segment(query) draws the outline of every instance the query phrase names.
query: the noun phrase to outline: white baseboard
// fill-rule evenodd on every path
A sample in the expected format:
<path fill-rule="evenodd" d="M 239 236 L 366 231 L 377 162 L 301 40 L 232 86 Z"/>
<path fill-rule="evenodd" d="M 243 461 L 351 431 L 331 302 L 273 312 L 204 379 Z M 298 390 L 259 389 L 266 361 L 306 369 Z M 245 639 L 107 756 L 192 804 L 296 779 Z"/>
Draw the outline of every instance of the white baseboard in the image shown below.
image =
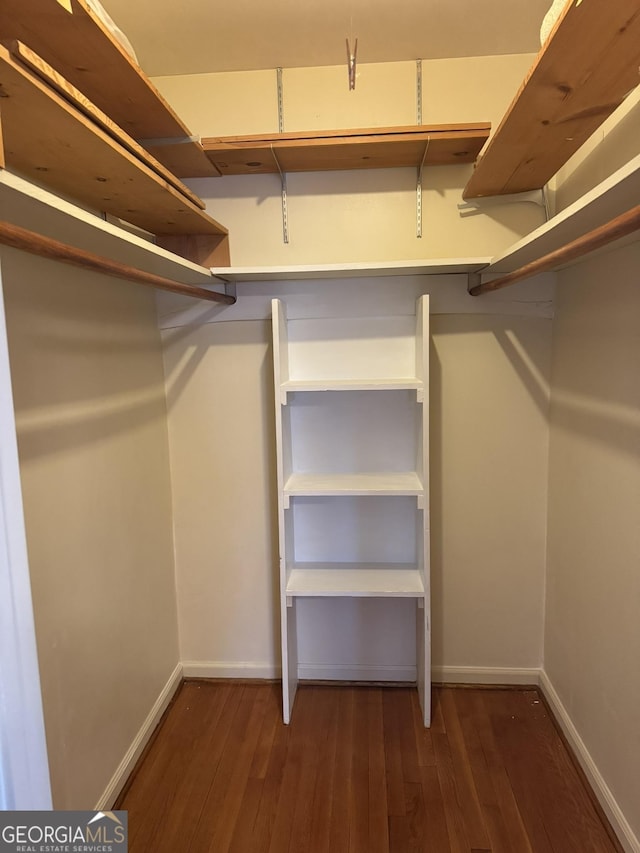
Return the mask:
<path fill-rule="evenodd" d="M 149 740 L 162 716 L 181 683 L 183 677 L 182 666 L 179 662 L 158 697 L 107 787 L 95 807 L 96 812 L 110 809 L 113 805 L 134 768 L 137 761 Z"/>
<path fill-rule="evenodd" d="M 415 665 L 379 665 L 298 663 L 298 676 L 301 680 L 390 681 L 413 682 L 417 679 Z M 435 666 L 432 670 L 432 681 L 445 683 L 538 685 L 540 680 L 540 668 L 473 667 Z M 247 662 L 184 661 L 182 665 L 184 678 L 276 679 L 281 677 L 281 670 L 279 666 L 267 663 Z"/>
<path fill-rule="evenodd" d="M 212 661 L 184 661 L 182 665 L 184 678 L 238 679 L 276 679 L 281 677 L 281 667 L 273 664 L 257 662 L 233 662 L 235 663 Z"/>
<path fill-rule="evenodd" d="M 627 853 L 640 853 L 640 841 L 633 831 L 591 756 L 546 672 L 541 670 L 540 687 L 554 715 L 583 770 L 596 796 L 621 844 Z"/>
<path fill-rule="evenodd" d="M 520 685 L 527 686 L 539 686 L 541 670 L 537 667 L 523 668 L 501 667 L 474 667 L 452 666 L 433 666 L 431 671 L 432 681 L 437 683 L 454 684 Z"/>
<path fill-rule="evenodd" d="M 298 677 L 302 680 L 353 681 L 361 681 L 416 682 L 416 666 L 404 666 L 398 665 L 376 666 L 344 664 L 320 664 L 298 663 Z"/>

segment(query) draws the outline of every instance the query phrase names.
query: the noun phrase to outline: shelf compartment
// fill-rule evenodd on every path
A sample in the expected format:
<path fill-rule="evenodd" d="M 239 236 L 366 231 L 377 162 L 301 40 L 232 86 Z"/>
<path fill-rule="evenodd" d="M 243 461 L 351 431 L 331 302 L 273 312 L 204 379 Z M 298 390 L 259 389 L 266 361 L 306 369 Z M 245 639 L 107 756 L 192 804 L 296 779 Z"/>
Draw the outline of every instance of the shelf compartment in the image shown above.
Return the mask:
<path fill-rule="evenodd" d="M 422 482 L 416 472 L 388 473 L 324 474 L 293 473 L 284 485 L 285 496 L 365 496 L 369 495 L 386 496 L 422 496 L 425 490 Z"/>
<path fill-rule="evenodd" d="M 417 508 L 415 497 L 403 495 L 340 495 L 292 496 L 289 508 L 284 514 L 286 564 L 293 567 L 310 564 L 362 564 L 386 564 L 424 567 L 427 557 L 424 550 L 424 529 L 429 526 L 427 512 Z"/>
<path fill-rule="evenodd" d="M 417 472 L 420 476 L 422 469 L 420 431 L 423 413 L 414 391 L 405 389 L 377 390 L 363 389 L 348 392 L 331 390 L 321 392 L 297 391 L 290 394 L 287 406 L 282 408 L 282 449 L 283 471 L 286 480 L 292 475 L 336 476 L 366 474 L 367 481 L 379 474 L 384 477 L 395 474 L 405 477 L 406 472 Z"/>
<path fill-rule="evenodd" d="M 422 378 L 417 370 L 415 317 L 407 316 L 389 317 L 345 317 L 290 320 L 287 325 L 287 338 L 281 342 L 280 353 L 283 362 L 280 383 L 292 381 L 356 381 L 369 383 L 394 381 L 398 377 Z"/>
<path fill-rule="evenodd" d="M 203 147 L 207 155 L 222 175 L 239 175 L 287 172 L 361 169 L 452 165 L 473 162 L 489 137 L 490 123 L 423 126 L 385 127 L 374 128 L 286 133 L 266 135 L 215 137 L 202 139 Z"/>
<path fill-rule="evenodd" d="M 287 571 L 286 595 L 305 597 L 395 597 L 422 598 L 425 593 L 423 577 L 416 567 L 407 564 L 343 563 L 310 563 L 306 564 L 292 564 Z"/>

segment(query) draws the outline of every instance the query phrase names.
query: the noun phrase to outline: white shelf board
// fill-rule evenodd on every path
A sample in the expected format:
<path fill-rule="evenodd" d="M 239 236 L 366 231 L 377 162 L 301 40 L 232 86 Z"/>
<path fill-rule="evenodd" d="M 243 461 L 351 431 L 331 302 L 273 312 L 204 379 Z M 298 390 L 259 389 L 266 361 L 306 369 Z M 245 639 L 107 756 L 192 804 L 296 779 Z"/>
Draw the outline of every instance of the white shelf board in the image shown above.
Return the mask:
<path fill-rule="evenodd" d="M 423 597 L 425 592 L 422 574 L 414 567 L 409 568 L 406 564 L 324 564 L 308 563 L 289 566 L 287 574 L 286 595 L 308 597 Z"/>
<path fill-rule="evenodd" d="M 640 155 L 638 155 L 571 205 L 492 260 L 487 268 L 482 271 L 484 275 L 510 272 L 553 251 L 636 206 L 640 197 Z"/>
<path fill-rule="evenodd" d="M 335 264 L 305 265 L 289 265 L 266 267 L 257 266 L 247 267 L 211 267 L 211 273 L 216 278 L 235 283 L 243 282 L 332 279 L 344 277 L 353 278 L 361 277 L 366 278 L 399 275 L 435 275 L 478 272 L 492 262 L 490 257 L 473 257 L 471 258 L 453 258 L 387 262 L 366 262 Z"/>
<path fill-rule="evenodd" d="M 209 270 L 157 246 L 147 238 L 105 220 L 95 212 L 83 208 L 7 170 L 0 170 L 0 218 L 8 222 L 74 246 L 179 282 L 220 290 L 220 283 L 213 278 Z"/>
<path fill-rule="evenodd" d="M 354 495 L 378 495 L 382 496 L 403 495 L 422 495 L 425 491 L 417 472 L 400 472 L 398 473 L 363 473 L 319 474 L 295 473 L 290 476 L 284 486 L 284 494 L 290 496 Z"/>
<path fill-rule="evenodd" d="M 403 378 L 379 379 L 338 379 L 304 380 L 288 380 L 280 384 L 281 390 L 288 393 L 300 391 L 340 391 L 377 390 L 417 390 L 423 388 L 423 381 L 416 378 Z"/>

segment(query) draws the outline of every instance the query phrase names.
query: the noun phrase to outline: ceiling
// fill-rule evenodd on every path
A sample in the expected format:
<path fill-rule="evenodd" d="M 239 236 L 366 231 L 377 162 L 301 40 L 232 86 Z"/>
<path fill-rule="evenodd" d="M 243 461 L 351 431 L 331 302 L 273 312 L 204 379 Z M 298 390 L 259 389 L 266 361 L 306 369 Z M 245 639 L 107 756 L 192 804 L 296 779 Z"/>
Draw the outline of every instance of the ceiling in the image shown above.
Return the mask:
<path fill-rule="evenodd" d="M 235 0 L 226 3 L 203 0 L 102 0 L 103 6 L 134 45 L 142 68 L 151 76 L 267 68 L 346 64 L 346 38 L 358 39 L 357 61 L 363 63 L 485 55 L 538 52 L 540 23 L 552 0 Z"/>

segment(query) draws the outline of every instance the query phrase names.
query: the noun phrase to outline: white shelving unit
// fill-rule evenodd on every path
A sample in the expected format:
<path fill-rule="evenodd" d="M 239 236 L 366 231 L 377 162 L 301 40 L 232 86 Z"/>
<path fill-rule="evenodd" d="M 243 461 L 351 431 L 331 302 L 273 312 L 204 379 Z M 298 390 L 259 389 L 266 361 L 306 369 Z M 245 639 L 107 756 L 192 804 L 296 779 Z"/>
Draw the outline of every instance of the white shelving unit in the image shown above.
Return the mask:
<path fill-rule="evenodd" d="M 274 298 L 272 303 L 280 556 L 280 585 L 284 721 L 290 722 L 298 680 L 298 631 L 304 631 L 296 610 L 299 599 L 338 598 L 414 599 L 416 603 L 416 678 L 425 727 L 430 724 L 430 685 L 428 393 L 429 309 L 428 296 L 419 297 L 415 316 L 287 319 L 285 302 Z"/>

